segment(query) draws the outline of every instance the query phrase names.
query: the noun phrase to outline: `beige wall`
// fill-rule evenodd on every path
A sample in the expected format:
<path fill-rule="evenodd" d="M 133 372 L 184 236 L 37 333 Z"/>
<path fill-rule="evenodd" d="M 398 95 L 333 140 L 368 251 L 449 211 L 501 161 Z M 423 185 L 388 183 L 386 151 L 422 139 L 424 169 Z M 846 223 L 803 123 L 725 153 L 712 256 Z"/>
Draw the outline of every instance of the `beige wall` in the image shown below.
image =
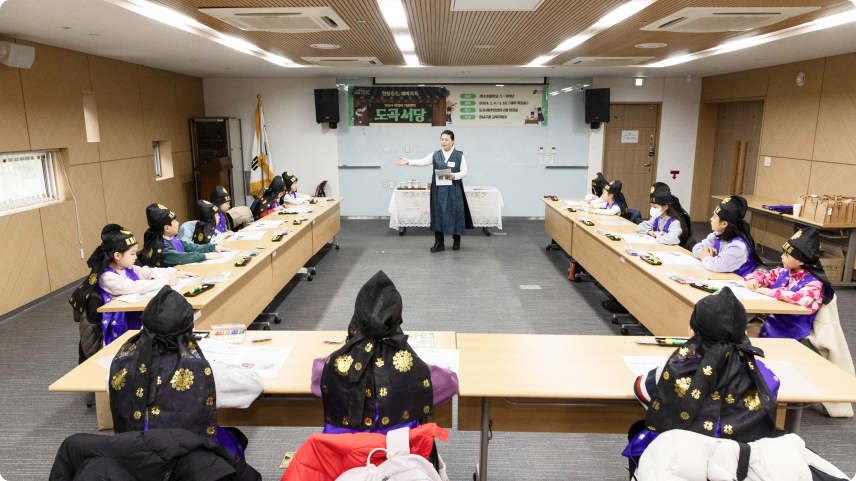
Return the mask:
<path fill-rule="evenodd" d="M 713 137 L 704 133 L 717 127 L 710 114 L 705 118 L 704 112 L 716 107 L 716 103 L 747 99 L 765 99 L 760 145 L 755 162 L 755 194 L 771 198 L 783 204 L 793 204 L 804 194 L 838 194 L 856 196 L 856 144 L 852 141 L 856 127 L 856 53 L 704 78 L 702 90 L 702 114 L 699 124 L 699 142 L 696 154 L 696 173 L 703 172 L 694 181 L 694 199 L 710 196 L 702 184 L 710 179 Z M 779 247 L 792 232 L 792 226 L 770 219 L 762 224 L 756 215 L 752 226 L 754 239 L 766 246 Z M 795 79 L 800 72 L 805 73 L 805 85 L 798 86 Z M 770 167 L 764 167 L 764 157 L 771 157 Z M 692 216 L 697 219 L 699 213 L 694 208 Z"/>
<path fill-rule="evenodd" d="M 202 79 L 35 43 L 0 37 L 5 40 L 36 47 L 35 61 L 31 69 L 16 69 L 0 65 L 0 152 L 61 148 L 62 160 L 77 201 L 84 246 L 79 245 L 74 205 L 60 166 L 56 166 L 57 182 L 63 201 L 46 207 L 0 216 L 0 263 L 3 267 L 0 277 L 0 316 L 82 277 L 89 271 L 79 252 L 83 248 L 86 259 L 100 242 L 100 230 L 107 223 L 117 223 L 131 230 L 141 243 L 146 226 L 144 207 L 154 201 L 169 206 L 183 222 L 193 213 L 192 204 L 195 200 L 191 161 L 188 118 L 205 115 Z M 152 141 L 171 141 L 175 174 L 172 179 L 155 181 L 152 157 Z M 101 139 L 100 143 L 88 143 L 85 132 L 82 95 L 84 91 L 95 92 Z"/>

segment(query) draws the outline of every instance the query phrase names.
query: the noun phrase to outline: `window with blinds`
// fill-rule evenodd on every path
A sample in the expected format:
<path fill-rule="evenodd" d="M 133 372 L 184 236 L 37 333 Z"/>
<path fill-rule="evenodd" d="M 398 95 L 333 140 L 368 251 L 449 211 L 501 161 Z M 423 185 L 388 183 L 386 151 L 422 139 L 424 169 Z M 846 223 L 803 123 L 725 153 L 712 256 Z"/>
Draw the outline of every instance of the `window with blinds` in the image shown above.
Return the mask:
<path fill-rule="evenodd" d="M 51 151 L 30 151 L 32 152 L 0 153 L 0 214 L 19 209 L 57 200 L 57 191 Z"/>

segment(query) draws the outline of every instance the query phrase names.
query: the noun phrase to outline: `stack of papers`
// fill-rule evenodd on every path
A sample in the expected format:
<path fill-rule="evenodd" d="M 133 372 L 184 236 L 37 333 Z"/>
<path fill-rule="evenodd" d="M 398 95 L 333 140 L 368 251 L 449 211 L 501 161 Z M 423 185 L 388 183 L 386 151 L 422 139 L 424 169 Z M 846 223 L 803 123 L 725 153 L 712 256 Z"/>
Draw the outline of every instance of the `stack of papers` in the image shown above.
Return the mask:
<path fill-rule="evenodd" d="M 738 280 L 709 280 L 703 282 L 720 289 L 727 287 L 731 289 L 736 298 L 743 300 L 754 300 L 777 301 L 775 298 L 751 291 L 745 287 L 745 282 Z"/>
<path fill-rule="evenodd" d="M 414 350 L 421 359 L 428 364 L 430 364 L 448 369 L 458 374 L 459 368 L 459 351 L 455 349 L 420 348 L 419 348 L 414 348 Z"/>
<path fill-rule="evenodd" d="M 218 259 L 212 259 L 198 262 L 186 265 L 192 265 L 215 264 L 220 264 L 225 263 L 229 261 L 240 254 L 240 251 L 234 250 L 236 251 L 231 251 L 222 253 L 223 257 Z"/>
<path fill-rule="evenodd" d="M 587 205 L 587 203 L 585 202 L 569 200 L 563 200 L 564 203 L 571 206 L 583 205 Z"/>
<path fill-rule="evenodd" d="M 211 276 L 200 279 L 199 282 L 200 284 L 219 283 L 223 283 L 228 281 L 228 277 L 232 274 L 230 273 L 232 272 L 224 271 L 218 276 Z"/>
<path fill-rule="evenodd" d="M 688 254 L 680 252 L 656 252 L 651 254 L 662 260 L 664 264 L 669 264 L 681 269 L 703 269 L 701 261 Z"/>
<path fill-rule="evenodd" d="M 623 221 L 598 221 L 603 225 L 632 225 L 631 223 Z"/>
<path fill-rule="evenodd" d="M 244 229 L 228 239 L 224 239 L 222 242 L 234 241 L 255 240 L 261 240 L 266 232 L 262 230 L 248 231 Z"/>
<path fill-rule="evenodd" d="M 314 207 L 307 205 L 303 205 L 299 206 L 295 205 L 290 205 L 285 207 L 284 211 L 291 213 L 311 213 L 315 211 Z"/>
<path fill-rule="evenodd" d="M 250 225 L 255 229 L 269 229 L 278 227 L 284 223 L 284 220 L 260 220 L 262 221 L 257 221 Z"/>
<path fill-rule="evenodd" d="M 623 240 L 629 243 L 656 244 L 659 242 L 656 239 L 650 236 L 643 234 L 620 234 Z"/>
<path fill-rule="evenodd" d="M 423 333 L 405 332 L 406 335 L 408 335 L 408 341 L 409 345 L 413 348 L 434 348 L 434 333 Z"/>
<path fill-rule="evenodd" d="M 651 370 L 659 367 L 665 365 L 668 359 L 668 356 L 622 356 L 622 358 L 627 365 L 634 374 L 634 375 L 638 376 L 646 374 Z"/>
<path fill-rule="evenodd" d="M 258 347 L 228 344 L 208 339 L 202 339 L 198 342 L 206 359 L 211 362 L 220 362 L 240 365 L 248 370 L 256 372 L 263 378 L 271 378 L 275 377 L 294 347 Z"/>

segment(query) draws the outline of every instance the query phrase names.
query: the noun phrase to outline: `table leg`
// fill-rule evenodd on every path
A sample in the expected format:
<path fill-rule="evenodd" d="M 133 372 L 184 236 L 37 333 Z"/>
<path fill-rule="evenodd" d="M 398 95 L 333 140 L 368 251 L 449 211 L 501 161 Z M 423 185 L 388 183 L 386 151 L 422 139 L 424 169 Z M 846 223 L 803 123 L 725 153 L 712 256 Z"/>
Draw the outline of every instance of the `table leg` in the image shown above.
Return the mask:
<path fill-rule="evenodd" d="M 848 283 L 852 281 L 852 270 L 856 261 L 856 229 L 850 229 L 850 234 L 844 269 L 844 274 L 841 282 Z"/>
<path fill-rule="evenodd" d="M 786 409 L 785 430 L 791 433 L 796 434 L 800 434 L 800 429 L 802 413 L 804 406 L 800 406 L 799 408 L 795 409 Z"/>
<path fill-rule="evenodd" d="M 490 425 L 490 397 L 482 397 L 482 404 L 481 431 L 480 457 L 479 468 L 479 481 L 487 481 L 488 450 Z"/>

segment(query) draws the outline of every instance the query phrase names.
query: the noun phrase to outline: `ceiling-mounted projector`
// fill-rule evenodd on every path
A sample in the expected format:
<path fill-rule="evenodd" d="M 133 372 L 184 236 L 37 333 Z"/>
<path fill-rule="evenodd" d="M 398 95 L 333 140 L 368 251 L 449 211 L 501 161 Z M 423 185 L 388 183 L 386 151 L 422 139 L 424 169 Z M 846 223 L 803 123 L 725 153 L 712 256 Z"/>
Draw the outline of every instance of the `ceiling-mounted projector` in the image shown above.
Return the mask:
<path fill-rule="evenodd" d="M 33 64 L 35 56 L 35 48 L 30 46 L 21 45 L 4 41 L 0 41 L 0 63 L 9 67 L 29 69 Z"/>

